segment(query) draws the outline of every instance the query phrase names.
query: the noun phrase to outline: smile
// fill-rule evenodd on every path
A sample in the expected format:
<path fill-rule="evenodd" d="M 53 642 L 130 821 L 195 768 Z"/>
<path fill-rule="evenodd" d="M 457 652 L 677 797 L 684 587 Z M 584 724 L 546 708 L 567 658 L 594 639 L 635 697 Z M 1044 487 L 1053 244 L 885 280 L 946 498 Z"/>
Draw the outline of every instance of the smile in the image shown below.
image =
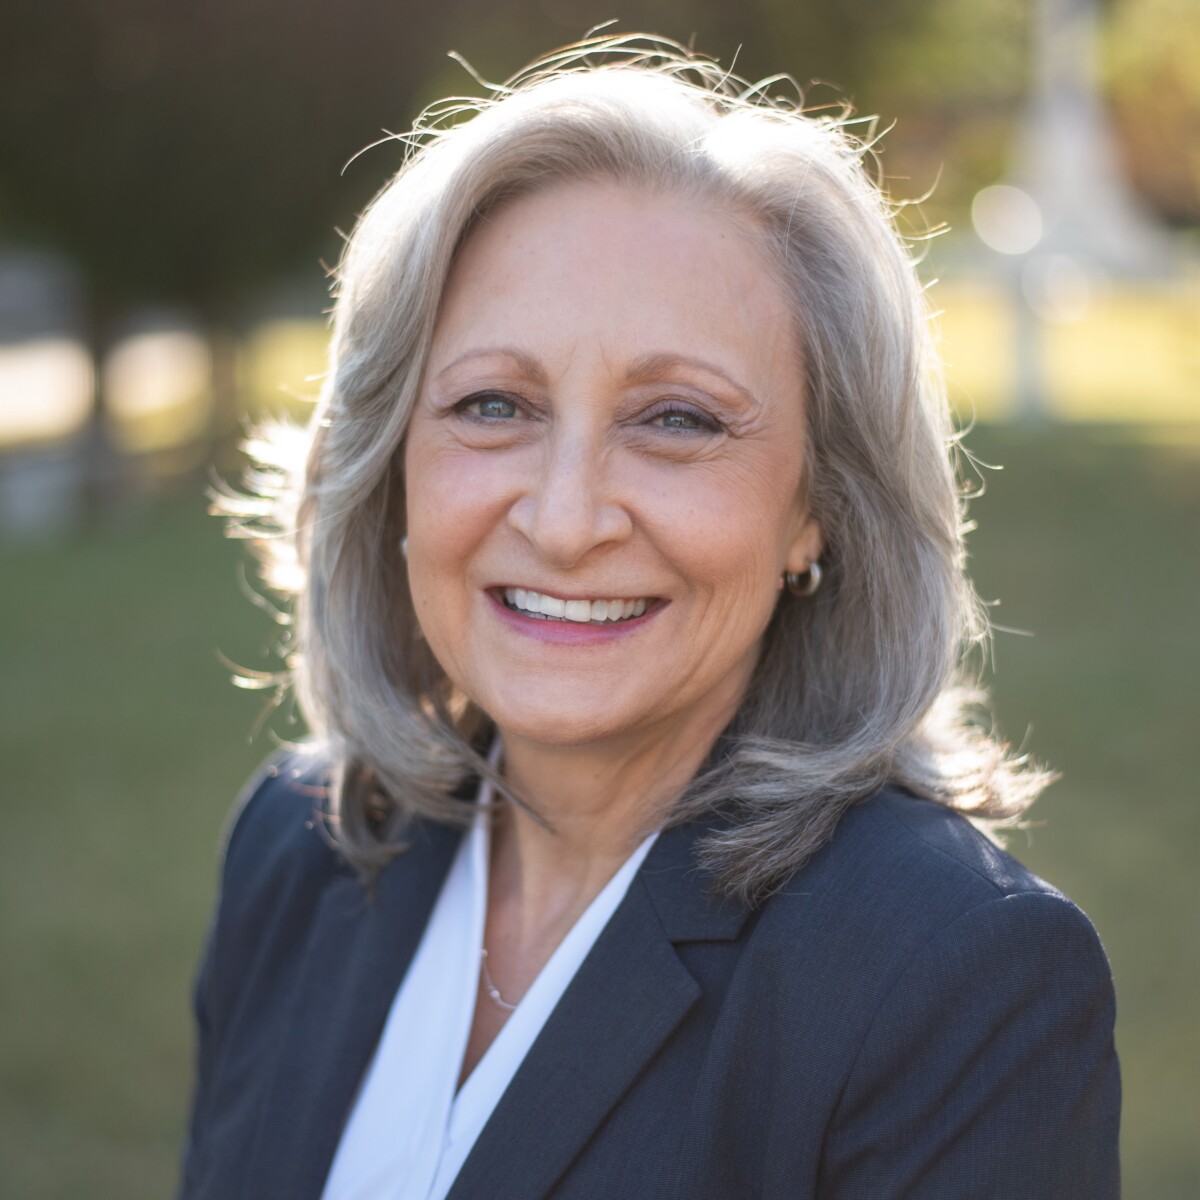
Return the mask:
<path fill-rule="evenodd" d="M 505 587 L 503 591 L 504 604 L 511 610 L 544 620 L 573 622 L 581 624 L 604 624 L 620 622 L 642 616 L 653 602 L 653 598 L 625 599 L 564 599 L 517 587 Z"/>

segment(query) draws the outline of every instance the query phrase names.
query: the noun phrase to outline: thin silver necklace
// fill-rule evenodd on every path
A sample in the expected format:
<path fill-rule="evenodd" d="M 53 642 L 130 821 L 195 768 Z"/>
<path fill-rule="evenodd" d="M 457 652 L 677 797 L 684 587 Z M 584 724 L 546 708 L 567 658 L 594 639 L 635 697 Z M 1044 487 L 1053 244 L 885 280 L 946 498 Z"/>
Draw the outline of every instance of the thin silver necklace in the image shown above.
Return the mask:
<path fill-rule="evenodd" d="M 488 951 L 484 946 L 481 950 L 481 960 L 482 980 L 485 990 L 495 1005 L 500 1009 L 507 1012 L 515 1011 L 517 1006 L 506 1001 L 492 979 L 487 965 Z"/>
<path fill-rule="evenodd" d="M 514 1012 L 518 1006 L 506 1001 L 492 979 L 487 965 L 488 953 L 486 946 L 481 946 L 481 975 L 484 988 L 493 1003 L 501 1010 L 507 1012 Z M 495 736 L 488 754 L 488 763 L 494 770 L 499 770 L 503 752 L 502 743 L 499 736 Z M 486 796 L 489 804 L 491 800 L 491 787 L 489 783 L 486 788 Z"/>

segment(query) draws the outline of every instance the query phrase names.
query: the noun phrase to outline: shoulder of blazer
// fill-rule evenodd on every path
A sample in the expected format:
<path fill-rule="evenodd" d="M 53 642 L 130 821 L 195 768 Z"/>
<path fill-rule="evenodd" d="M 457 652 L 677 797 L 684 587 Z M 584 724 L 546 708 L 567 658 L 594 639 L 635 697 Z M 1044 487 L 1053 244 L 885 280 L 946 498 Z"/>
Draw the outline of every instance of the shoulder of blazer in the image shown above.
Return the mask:
<path fill-rule="evenodd" d="M 981 832 L 964 814 L 942 803 L 919 797 L 892 785 L 879 792 L 872 801 L 851 810 L 840 829 L 843 836 L 860 838 L 858 853 L 873 852 L 912 869 L 920 867 L 921 873 L 946 885 L 988 898 L 1028 891 L 1062 895 Z"/>
<path fill-rule="evenodd" d="M 282 751 L 268 759 L 246 785 L 232 808 L 223 837 L 222 905 L 250 903 L 259 892 L 276 896 L 301 882 L 319 887 L 324 878 L 344 869 L 339 855 L 328 841 L 323 828 L 334 764 L 320 753 L 301 748 Z"/>
<path fill-rule="evenodd" d="M 249 780 L 232 807 L 223 832 L 217 902 L 198 985 L 214 1018 L 219 1022 L 242 988 L 249 967 L 270 946 L 272 955 L 303 942 L 301 935 L 329 881 L 349 870 L 327 839 L 322 825 L 333 764 L 318 753 L 292 749 L 272 755 Z"/>
<path fill-rule="evenodd" d="M 369 904 L 372 895 L 330 840 L 328 826 L 330 786 L 337 764 L 318 748 L 302 747 L 282 751 L 268 759 L 242 790 L 226 822 L 216 917 L 210 940 L 210 949 L 219 961 L 212 964 L 214 975 L 231 993 L 243 988 L 243 978 L 252 963 L 268 972 L 303 950 L 315 912 L 335 884 Z M 432 843 L 445 841 L 434 836 L 442 827 L 414 821 L 403 860 L 421 856 Z M 382 874 L 395 875 L 398 862 Z"/>
<path fill-rule="evenodd" d="M 897 920 L 910 920 L 916 911 L 928 912 L 932 920 L 1002 897 L 1030 892 L 1066 899 L 1061 893 L 1033 873 L 972 825 L 964 815 L 938 802 L 919 798 L 891 785 L 847 811 L 830 841 L 776 896 L 784 910 L 792 903 L 804 904 L 818 896 L 862 912 L 878 910 L 883 920 L 890 911 Z"/>
<path fill-rule="evenodd" d="M 1003 943 L 1014 923 L 1026 929 L 1027 955 L 1018 954 L 1006 967 L 1020 972 L 1023 960 L 1032 970 L 1038 957 L 1032 942 L 1046 940 L 1076 947 L 1087 958 L 1096 988 L 1111 989 L 1111 977 L 1100 941 L 1087 918 L 1070 900 L 985 837 L 963 815 L 945 806 L 891 786 L 846 812 L 830 842 L 757 914 L 750 945 L 777 965 L 776 978 L 793 981 L 786 987 L 804 990 L 819 979 L 826 995 L 854 998 L 854 1007 L 861 1016 L 881 1001 L 931 945 L 957 945 L 976 951 L 992 940 Z"/>
<path fill-rule="evenodd" d="M 1069 903 L 1068 899 L 983 835 L 963 814 L 933 800 L 920 799 L 896 787 L 887 787 L 846 812 L 832 838 L 763 908 L 760 919 L 785 921 L 818 905 L 840 923 L 872 924 L 876 935 L 886 935 L 891 928 L 898 937 L 926 934 L 975 907 L 1009 896 L 1031 893 Z"/>

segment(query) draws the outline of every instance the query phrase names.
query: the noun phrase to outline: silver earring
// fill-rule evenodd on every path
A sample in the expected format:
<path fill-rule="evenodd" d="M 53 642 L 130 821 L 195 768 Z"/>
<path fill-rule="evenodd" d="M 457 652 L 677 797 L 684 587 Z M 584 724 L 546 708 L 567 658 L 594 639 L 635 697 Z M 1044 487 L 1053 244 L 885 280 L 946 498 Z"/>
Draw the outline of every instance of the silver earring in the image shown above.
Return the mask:
<path fill-rule="evenodd" d="M 822 575 L 821 569 L 818 562 L 814 561 L 809 563 L 807 571 L 803 573 L 786 572 L 783 577 L 786 587 L 792 595 L 803 598 L 811 596 L 820 586 Z"/>
<path fill-rule="evenodd" d="M 407 535 L 400 539 L 399 546 L 403 558 L 407 561 L 408 555 L 408 538 Z"/>

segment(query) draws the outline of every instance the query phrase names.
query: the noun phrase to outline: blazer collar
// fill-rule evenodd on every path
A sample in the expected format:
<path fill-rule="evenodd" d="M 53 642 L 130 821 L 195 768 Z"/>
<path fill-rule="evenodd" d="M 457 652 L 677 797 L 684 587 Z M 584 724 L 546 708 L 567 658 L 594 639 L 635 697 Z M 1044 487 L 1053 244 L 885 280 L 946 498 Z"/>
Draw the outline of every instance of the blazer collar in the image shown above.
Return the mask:
<path fill-rule="evenodd" d="M 551 1189 L 621 1097 L 702 996 L 701 986 L 682 962 L 673 942 L 736 939 L 748 914 L 743 907 L 710 899 L 707 878 L 694 865 L 691 846 L 704 829 L 684 825 L 661 834 L 629 889 L 527 1054 L 459 1172 L 447 1200 L 465 1200 L 485 1194 L 491 1200 L 537 1200 Z"/>
<path fill-rule="evenodd" d="M 673 943 L 732 940 L 738 937 L 750 911 L 744 904 L 721 896 L 716 891 L 714 878 L 698 866 L 695 856 L 696 842 L 720 826 L 696 822 L 665 830 L 659 837 L 639 872 L 639 879 L 645 888 L 666 937 Z"/>
<path fill-rule="evenodd" d="M 524 1060 L 461 1170 L 448 1200 L 487 1194 L 492 1200 L 535 1200 L 552 1186 L 635 1077 L 697 1002 L 702 990 L 674 950 L 674 942 L 736 939 L 748 914 L 746 908 L 711 896 L 711 878 L 696 868 L 692 848 L 705 827 L 686 825 L 664 831 Z M 297 984 L 280 1037 L 272 1083 L 265 1093 L 277 1100 L 262 1113 L 243 1195 L 254 1200 L 319 1200 L 344 1125 L 399 986 L 418 945 L 461 836 L 459 830 L 428 824 L 415 827 L 409 852 L 382 872 L 373 898 L 350 873 L 341 873 L 327 886 L 312 924 Z M 537 1128 L 539 1145 L 527 1155 L 512 1153 Z"/>

